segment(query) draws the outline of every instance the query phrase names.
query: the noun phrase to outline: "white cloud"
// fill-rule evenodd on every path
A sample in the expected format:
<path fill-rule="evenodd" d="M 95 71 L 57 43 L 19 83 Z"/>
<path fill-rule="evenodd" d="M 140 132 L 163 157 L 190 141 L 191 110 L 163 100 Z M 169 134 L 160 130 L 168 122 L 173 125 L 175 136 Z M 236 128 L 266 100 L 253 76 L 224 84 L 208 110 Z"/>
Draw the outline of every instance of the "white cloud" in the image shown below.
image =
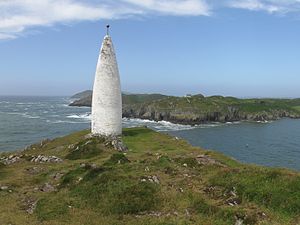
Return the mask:
<path fill-rule="evenodd" d="M 267 4 L 262 2 L 258 0 L 248 0 L 240 1 L 242 0 L 239 0 L 231 2 L 231 6 L 234 8 L 238 8 L 252 10 L 256 11 L 260 10 L 269 12 L 270 13 L 276 12 L 280 11 L 281 8 L 278 6 L 271 4 Z"/>
<path fill-rule="evenodd" d="M 210 10 L 206 2 L 197 0 L 123 0 L 123 2 L 126 2 L 140 7 L 145 10 L 150 10 L 166 14 L 177 15 L 191 15 L 195 16 L 204 15 L 209 15 L 210 11 Z"/>
<path fill-rule="evenodd" d="M 135 15 L 152 14 L 158 13 L 165 15 L 189 16 L 208 15 L 210 10 L 203 0 L 113 0 L 56 0 L 0 0 L 0 39 L 9 39 L 16 38 L 29 28 L 44 26 L 50 26 L 58 23 L 63 24 L 81 21 L 91 21 L 105 19 L 117 19 Z"/>
<path fill-rule="evenodd" d="M 300 12 L 300 0 L 0 0 L 0 39 L 13 39 L 18 37 L 31 28 L 46 26 L 51 26 L 57 24 L 66 24 L 83 21 L 89 21 L 119 19 L 126 18 L 132 16 L 151 15 L 194 16 L 207 16 L 211 15 L 212 10 L 218 8 L 236 8 L 254 11 L 263 11 L 274 14 L 277 13 L 285 14 L 291 12 Z"/>
<path fill-rule="evenodd" d="M 269 13 L 280 13 L 299 12 L 300 10 L 300 0 L 231 0 L 229 3 L 229 7 L 244 9 L 250 10 L 253 11 L 265 11 Z"/>

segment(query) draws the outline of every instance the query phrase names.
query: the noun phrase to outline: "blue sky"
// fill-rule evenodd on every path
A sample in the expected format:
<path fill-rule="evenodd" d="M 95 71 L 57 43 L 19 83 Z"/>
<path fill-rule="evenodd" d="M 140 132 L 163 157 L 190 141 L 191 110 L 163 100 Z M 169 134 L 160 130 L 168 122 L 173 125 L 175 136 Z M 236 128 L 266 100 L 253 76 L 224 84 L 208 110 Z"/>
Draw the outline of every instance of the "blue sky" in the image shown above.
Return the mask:
<path fill-rule="evenodd" d="M 206 0 L 91 0 L 87 1 L 71 0 L 12 0 L 6 1 L 0 0 L 0 95 L 69 95 L 92 87 L 100 45 L 105 32 L 105 24 L 110 23 L 112 26 L 111 31 L 118 58 L 123 90 L 136 93 L 160 93 L 178 95 L 201 93 L 205 95 L 221 95 L 243 97 L 300 97 L 300 16 L 300 3 L 296 0 Z"/>

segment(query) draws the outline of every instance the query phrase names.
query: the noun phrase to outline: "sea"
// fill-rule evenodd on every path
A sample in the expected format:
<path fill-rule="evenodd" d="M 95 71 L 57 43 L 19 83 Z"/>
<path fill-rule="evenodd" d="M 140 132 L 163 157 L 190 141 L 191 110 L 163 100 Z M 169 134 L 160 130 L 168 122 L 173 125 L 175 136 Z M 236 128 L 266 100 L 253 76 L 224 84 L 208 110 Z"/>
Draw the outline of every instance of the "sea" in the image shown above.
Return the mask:
<path fill-rule="evenodd" d="M 192 145 L 220 152 L 226 155 L 234 158 L 242 162 L 273 167 L 287 168 L 300 171 L 300 120 L 286 119 L 275 121 L 243 122 L 229 123 L 214 123 L 195 126 L 173 124 L 169 122 L 163 121 L 158 122 L 147 120 L 123 118 L 123 127 L 127 127 L 146 126 L 157 131 L 165 133 L 187 140 Z M 39 142 L 44 139 L 50 139 L 66 135 L 76 131 L 90 128 L 91 110 L 89 107 L 72 107 L 68 106 L 72 100 L 67 97 L 2 97 L 0 99 L 0 152 L 6 151 L 23 150 L 26 146 Z"/>

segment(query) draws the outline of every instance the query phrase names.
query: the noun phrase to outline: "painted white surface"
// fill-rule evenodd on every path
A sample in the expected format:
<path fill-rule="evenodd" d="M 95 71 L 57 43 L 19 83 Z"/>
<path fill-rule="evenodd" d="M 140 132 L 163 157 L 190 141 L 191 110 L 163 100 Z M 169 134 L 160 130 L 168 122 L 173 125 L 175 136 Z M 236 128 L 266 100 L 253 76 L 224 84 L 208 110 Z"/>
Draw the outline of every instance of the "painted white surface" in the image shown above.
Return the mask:
<path fill-rule="evenodd" d="M 122 100 L 120 82 L 119 72 L 115 53 L 111 37 L 107 35 L 104 38 L 101 49 L 96 71 L 94 85 L 93 89 L 92 112 L 92 134 L 97 135 L 114 136 L 121 135 L 122 131 Z"/>

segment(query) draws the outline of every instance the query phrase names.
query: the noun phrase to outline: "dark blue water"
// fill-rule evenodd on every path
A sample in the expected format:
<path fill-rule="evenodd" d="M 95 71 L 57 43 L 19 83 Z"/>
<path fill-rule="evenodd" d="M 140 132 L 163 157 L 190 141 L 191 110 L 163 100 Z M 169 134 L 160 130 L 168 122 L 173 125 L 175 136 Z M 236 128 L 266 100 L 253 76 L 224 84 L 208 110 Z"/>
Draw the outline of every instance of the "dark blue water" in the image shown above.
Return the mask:
<path fill-rule="evenodd" d="M 281 120 L 269 123 L 244 123 L 225 125 L 206 128 L 207 129 L 199 128 L 190 130 L 174 131 L 170 133 L 188 140 L 192 145 L 199 146 L 208 149 L 218 150 L 226 155 L 231 156 L 243 162 L 259 164 L 274 167 L 285 167 L 300 170 L 300 120 L 283 119 Z"/>
<path fill-rule="evenodd" d="M 22 149 L 31 144 L 39 142 L 43 139 L 49 138 L 53 138 L 66 135 L 72 133 L 72 132 L 90 128 L 90 113 L 91 109 L 88 107 L 69 107 L 68 104 L 72 101 L 67 97 L 0 97 L 0 151 L 10 151 Z M 146 125 L 156 130 L 165 131 L 183 129 L 189 129 L 189 126 L 176 125 L 166 122 L 155 122 L 136 119 L 123 119 L 123 127 L 132 127 Z"/>
<path fill-rule="evenodd" d="M 165 122 L 157 122 L 135 119 L 123 119 L 123 127 L 131 127 L 145 125 L 151 128 L 163 132 L 167 132 L 173 135 L 181 137 L 187 140 L 193 145 L 222 152 L 243 162 L 251 163 L 275 167 L 283 167 L 300 170 L 300 120 L 285 119 L 269 123 L 249 123 L 227 124 L 218 124 L 202 125 L 195 128 L 188 126 L 178 125 Z M 24 148 L 28 145 L 35 143 L 47 138 L 53 138 L 66 135 L 72 132 L 84 129 L 90 128 L 90 108 L 69 107 L 70 99 L 66 97 L 0 97 L 0 151 L 11 151 Z"/>
<path fill-rule="evenodd" d="M 23 148 L 27 145 L 37 142 L 43 139 L 61 136 L 71 132 L 88 128 L 88 123 L 83 121 L 79 121 L 68 117 L 72 115 L 79 115 L 87 112 L 91 109 L 85 108 L 72 108 L 67 106 L 69 102 L 69 98 L 45 97 L 0 97 L 0 151 L 6 151 L 19 149 Z"/>

